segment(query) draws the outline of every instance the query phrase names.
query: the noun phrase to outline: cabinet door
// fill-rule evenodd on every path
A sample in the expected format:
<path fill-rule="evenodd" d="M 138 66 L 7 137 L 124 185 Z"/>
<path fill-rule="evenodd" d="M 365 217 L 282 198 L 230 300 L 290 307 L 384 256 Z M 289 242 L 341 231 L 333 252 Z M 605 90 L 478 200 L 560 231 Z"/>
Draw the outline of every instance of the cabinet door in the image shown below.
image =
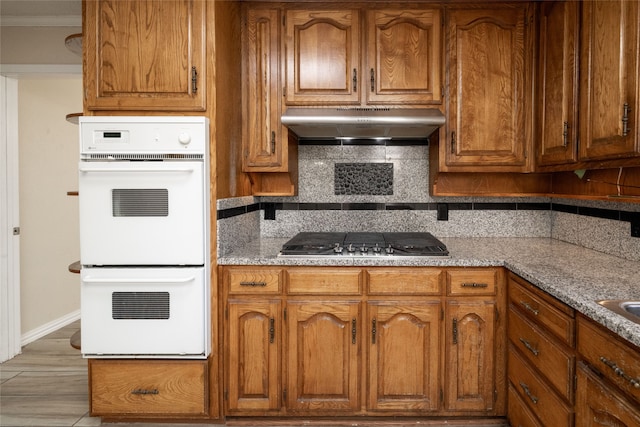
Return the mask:
<path fill-rule="evenodd" d="M 368 355 L 369 373 L 368 410 L 434 411 L 438 409 L 440 388 L 438 376 L 439 372 L 440 337 L 440 300 L 422 303 L 369 301 L 368 320 L 371 335 Z"/>
<path fill-rule="evenodd" d="M 367 64 L 363 77 L 363 89 L 367 94 L 367 103 L 380 104 L 437 104 L 441 102 L 441 14 L 439 9 L 426 9 L 424 10 L 374 10 L 367 12 Z"/>
<path fill-rule="evenodd" d="M 245 48 L 245 78 L 244 108 L 247 114 L 247 121 L 243 127 L 244 137 L 243 170 L 249 172 L 270 172 L 281 171 L 284 155 L 287 145 L 282 139 L 286 133 L 280 124 L 281 108 L 280 89 L 280 32 L 281 24 L 279 11 L 275 9 L 259 9 L 257 10 L 248 10 L 246 15 Z"/>
<path fill-rule="evenodd" d="M 639 23 L 639 6 L 637 1 L 617 0 L 596 0 L 582 3 L 581 75 L 580 84 L 581 91 L 580 104 L 580 160 L 586 160 L 625 157 L 639 154 L 637 121 L 638 113 L 638 79 L 637 64 L 639 52 L 637 27 Z"/>
<path fill-rule="evenodd" d="M 607 385 L 597 377 L 584 365 L 580 363 L 577 372 L 577 391 L 575 425 L 582 427 L 631 427 L 640 425 L 640 411 L 636 402 L 631 402 L 619 394 L 615 388 Z"/>
<path fill-rule="evenodd" d="M 440 145 L 441 171 L 460 172 L 486 171 L 519 172 L 526 171 L 530 163 L 527 158 L 528 148 L 531 144 L 531 91 L 529 54 L 534 50 L 530 45 L 529 26 L 525 26 L 528 9 L 526 5 L 515 5 L 505 8 L 462 10 L 451 10 L 447 19 L 448 45 L 448 86 L 447 135 Z"/>
<path fill-rule="evenodd" d="M 495 317 L 496 307 L 494 301 L 476 299 L 472 301 L 455 300 L 447 301 L 445 319 L 445 388 L 445 408 L 451 410 L 485 411 L 493 409 L 496 390 L 495 380 L 496 370 L 495 364 L 496 354 L 495 329 L 496 321 Z"/>
<path fill-rule="evenodd" d="M 539 85 L 540 101 L 538 105 L 538 127 L 539 132 L 538 151 L 538 165 L 547 165 L 571 163 L 577 161 L 577 84 L 578 63 L 577 59 L 579 20 L 578 1 L 553 1 L 542 3 L 540 12 Z"/>
<path fill-rule="evenodd" d="M 288 411 L 310 411 L 351 412 L 359 409 L 359 348 L 361 339 L 359 331 L 360 325 L 360 303 L 355 301 L 328 301 L 324 299 L 316 301 L 289 301 L 287 305 L 287 333 L 288 341 L 286 402 Z"/>
<path fill-rule="evenodd" d="M 360 103 L 359 79 L 365 77 L 359 75 L 360 59 L 360 41 L 359 12 L 354 10 L 327 11 L 289 10 L 286 14 L 286 52 L 287 57 L 286 76 L 286 93 L 285 100 L 288 105 L 307 104 L 343 105 Z"/>
<path fill-rule="evenodd" d="M 206 26 L 205 21 L 206 2 L 195 0 L 97 0 L 85 2 L 85 18 L 83 22 L 86 100 L 85 107 L 89 110 L 117 110 L 204 111 L 206 90 L 205 43 Z"/>
<path fill-rule="evenodd" d="M 279 300 L 256 300 L 252 301 L 242 300 L 228 300 L 228 325 L 226 352 L 226 384 L 228 396 L 227 402 L 229 411 L 234 412 L 246 410 L 273 410 L 280 408 L 279 391 L 279 368 L 281 333 L 281 326 L 280 317 L 281 309 Z"/>

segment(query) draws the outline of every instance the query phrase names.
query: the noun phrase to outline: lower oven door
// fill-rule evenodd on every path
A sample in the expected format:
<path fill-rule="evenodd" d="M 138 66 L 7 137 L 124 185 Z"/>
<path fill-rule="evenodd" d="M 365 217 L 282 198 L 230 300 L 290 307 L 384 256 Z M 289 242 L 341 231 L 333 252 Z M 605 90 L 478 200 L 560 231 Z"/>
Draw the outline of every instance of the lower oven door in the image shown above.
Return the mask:
<path fill-rule="evenodd" d="M 81 350 L 84 357 L 95 358 L 123 357 L 142 358 L 148 357 L 205 359 L 210 351 L 210 326 L 208 281 L 205 267 L 197 268 L 82 268 L 81 273 Z"/>
<path fill-rule="evenodd" d="M 200 161 L 81 161 L 79 169 L 80 258 L 83 265 L 203 265 L 205 260 L 209 205 L 204 162 Z"/>

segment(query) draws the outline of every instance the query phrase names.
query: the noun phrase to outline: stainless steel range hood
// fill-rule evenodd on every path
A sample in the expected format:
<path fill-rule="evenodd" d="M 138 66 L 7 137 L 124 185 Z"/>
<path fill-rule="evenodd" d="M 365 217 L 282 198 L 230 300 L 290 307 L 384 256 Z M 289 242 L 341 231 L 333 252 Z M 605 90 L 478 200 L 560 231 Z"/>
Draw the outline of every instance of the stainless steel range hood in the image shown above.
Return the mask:
<path fill-rule="evenodd" d="M 427 138 L 437 129 L 445 124 L 445 118 L 439 110 L 435 109 L 358 108 L 288 108 L 281 118 L 281 123 L 302 138 L 382 138 L 423 139 Z"/>

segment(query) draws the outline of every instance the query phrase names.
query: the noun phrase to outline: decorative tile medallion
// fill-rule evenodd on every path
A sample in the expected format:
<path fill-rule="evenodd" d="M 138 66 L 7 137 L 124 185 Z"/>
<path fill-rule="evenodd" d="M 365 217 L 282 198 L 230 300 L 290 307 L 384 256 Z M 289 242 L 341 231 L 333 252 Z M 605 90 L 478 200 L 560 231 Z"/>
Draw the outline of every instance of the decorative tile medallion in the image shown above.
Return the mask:
<path fill-rule="evenodd" d="M 393 163 L 336 163 L 334 175 L 334 189 L 335 195 L 393 195 Z"/>

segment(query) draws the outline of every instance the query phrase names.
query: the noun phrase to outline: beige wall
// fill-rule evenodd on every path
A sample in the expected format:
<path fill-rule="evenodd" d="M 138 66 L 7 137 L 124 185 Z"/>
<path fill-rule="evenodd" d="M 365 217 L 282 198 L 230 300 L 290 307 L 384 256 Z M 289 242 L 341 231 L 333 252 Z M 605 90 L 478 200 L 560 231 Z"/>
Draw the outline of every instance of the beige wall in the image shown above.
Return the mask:
<path fill-rule="evenodd" d="M 77 77 L 55 78 L 20 79 L 18 84 L 19 122 L 19 185 L 21 238 L 20 242 L 21 306 L 21 331 L 23 336 L 77 312 L 80 307 L 79 276 L 68 271 L 68 265 L 79 259 L 78 212 L 78 198 L 67 196 L 67 191 L 77 191 L 77 166 L 79 155 L 78 126 L 64 120 L 67 113 L 82 112 L 82 79 Z"/>
<path fill-rule="evenodd" d="M 65 38 L 69 35 L 82 32 L 81 27 L 0 27 L 0 63 L 5 64 L 81 64 L 81 57 L 68 50 L 65 45 Z"/>

